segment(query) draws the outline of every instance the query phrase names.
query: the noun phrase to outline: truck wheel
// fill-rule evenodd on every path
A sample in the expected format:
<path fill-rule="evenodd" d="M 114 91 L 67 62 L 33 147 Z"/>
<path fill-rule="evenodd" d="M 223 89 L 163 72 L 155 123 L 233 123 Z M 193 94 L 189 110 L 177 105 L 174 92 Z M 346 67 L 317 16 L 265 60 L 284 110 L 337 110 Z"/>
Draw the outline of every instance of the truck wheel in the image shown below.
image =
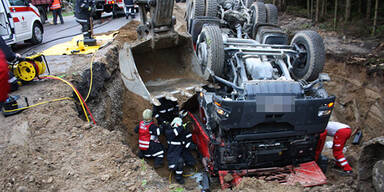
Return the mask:
<path fill-rule="evenodd" d="M 278 23 L 278 10 L 276 6 L 272 4 L 265 4 L 266 11 L 267 17 L 267 23 L 272 24 L 273 24 L 277 25 Z"/>
<path fill-rule="evenodd" d="M 187 15 L 187 25 L 188 31 L 190 30 L 191 26 L 190 26 L 192 22 L 193 19 L 199 16 L 205 16 L 205 1 L 203 0 L 190 0 L 188 4 Z"/>
<path fill-rule="evenodd" d="M 265 6 L 263 2 L 254 2 L 251 7 L 250 10 L 251 8 L 252 28 L 251 37 L 255 38 L 258 31 L 259 30 L 255 29 L 257 26 L 257 24 L 261 24 L 266 23 L 266 19 L 267 15 L 266 14 L 266 10 Z"/>
<path fill-rule="evenodd" d="M 198 38 L 197 48 L 196 48 L 198 59 L 201 69 L 204 80 L 208 80 L 210 76 L 209 70 L 211 70 L 214 74 L 218 76 L 222 76 L 224 71 L 224 45 L 221 31 L 219 27 L 215 25 L 208 25 L 204 26 Z"/>
<path fill-rule="evenodd" d="M 93 19 L 100 19 L 102 14 L 102 12 L 97 12 L 93 15 Z"/>
<path fill-rule="evenodd" d="M 291 45 L 299 49 L 298 57 L 294 60 L 292 72 L 295 79 L 298 80 L 303 79 L 301 80 L 312 81 L 318 78 L 319 73 L 322 71 L 325 61 L 325 50 L 323 40 L 319 34 L 313 31 L 301 31 L 296 34 L 292 40 Z"/>
<path fill-rule="evenodd" d="M 256 0 L 246 0 L 245 2 L 245 6 L 248 8 L 250 8 L 255 1 Z"/>
<path fill-rule="evenodd" d="M 32 32 L 32 38 L 30 40 L 31 43 L 35 45 L 40 44 L 43 40 L 43 31 L 42 26 L 38 23 L 35 22 L 33 25 Z"/>
<path fill-rule="evenodd" d="M 213 17 L 217 17 L 218 9 L 218 1 L 216 0 L 206 0 L 205 3 L 205 8 L 206 6 L 205 12 L 205 16 Z"/>

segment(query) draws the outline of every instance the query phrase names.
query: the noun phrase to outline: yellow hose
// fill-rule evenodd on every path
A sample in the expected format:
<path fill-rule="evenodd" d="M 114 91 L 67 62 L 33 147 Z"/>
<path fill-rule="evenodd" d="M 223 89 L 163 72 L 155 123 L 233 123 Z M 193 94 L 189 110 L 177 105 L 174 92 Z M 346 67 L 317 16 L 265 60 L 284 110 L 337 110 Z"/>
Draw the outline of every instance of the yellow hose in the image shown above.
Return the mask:
<path fill-rule="evenodd" d="M 33 107 L 37 107 L 37 106 L 53 102 L 65 100 L 71 100 L 73 99 L 69 97 L 65 97 L 63 98 L 55 99 L 47 101 L 46 101 L 32 105 L 28 106 L 29 107 L 24 107 L 16 109 L 10 110 L 4 110 L 4 112 L 14 112 L 16 111 L 28 109 Z"/>
<path fill-rule="evenodd" d="M 85 109 L 84 104 L 82 101 L 80 96 L 77 92 L 75 87 L 73 87 L 73 85 L 67 81 L 59 77 L 51 75 L 47 75 L 43 77 L 49 77 L 61 80 L 62 81 L 71 87 L 76 94 L 80 102 L 85 116 L 88 122 L 90 122 L 88 115 Z"/>
<path fill-rule="evenodd" d="M 94 53 L 91 60 L 90 67 L 90 83 L 88 92 L 86 97 L 84 101 L 86 102 L 90 95 L 92 89 L 93 81 L 93 62 L 96 55 L 96 53 Z"/>

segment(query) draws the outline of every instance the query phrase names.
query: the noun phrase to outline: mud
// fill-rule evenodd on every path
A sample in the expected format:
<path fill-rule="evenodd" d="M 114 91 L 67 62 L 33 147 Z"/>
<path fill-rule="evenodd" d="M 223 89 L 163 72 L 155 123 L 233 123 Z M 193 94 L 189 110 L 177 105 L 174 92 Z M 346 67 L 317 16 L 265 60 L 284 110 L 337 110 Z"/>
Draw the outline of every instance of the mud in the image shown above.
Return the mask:
<path fill-rule="evenodd" d="M 125 90 L 120 78 L 118 67 L 117 52 L 125 42 L 134 43 L 137 37 L 136 33 L 137 21 L 133 21 L 122 28 L 115 42 L 98 53 L 93 68 L 94 82 L 88 103 L 97 121 L 97 126 L 86 123 L 79 112 L 75 101 L 69 100 L 52 103 L 27 110 L 16 116 L 6 118 L 0 117 L 0 191 L 183 191 L 199 191 L 197 184 L 192 178 L 188 177 L 185 185 L 181 186 L 169 181 L 169 173 L 166 167 L 156 170 L 151 167 L 152 161 L 139 159 L 136 155 L 137 151 L 137 135 L 133 130 L 141 118 L 142 111 L 146 108 L 151 108 L 150 103 L 139 96 Z M 353 55 L 351 52 L 339 54 L 330 50 L 324 71 L 330 74 L 332 81 L 326 84 L 327 91 L 337 96 L 335 109 L 331 118 L 351 125 L 354 131 L 359 127 L 363 132 L 363 141 L 367 141 L 374 137 L 384 134 L 383 123 L 384 119 L 383 86 L 384 81 L 379 53 L 383 50 L 378 46 L 372 56 Z M 303 188 L 299 186 L 289 186 L 261 181 L 254 178 L 244 178 L 239 186 L 232 190 L 237 191 L 354 191 L 358 189 L 368 189 L 370 183 L 369 176 L 364 179 L 359 167 L 367 167 L 374 166 L 370 162 L 382 153 L 371 153 L 369 148 L 363 153 L 360 146 L 351 145 L 350 140 L 347 144 L 347 159 L 356 171 L 352 177 L 341 177 L 331 159 L 327 174 L 329 184 L 310 188 Z M 51 81 L 38 81 L 23 87 L 16 94 L 28 96 L 30 104 L 63 97 L 72 97 L 72 90 L 61 82 Z M 64 73 L 65 78 L 75 83 L 84 97 L 88 93 L 90 72 L 89 67 L 91 56 L 73 56 L 71 66 L 56 66 L 58 75 Z M 185 26 L 180 18 L 183 9 L 182 5 L 175 7 L 178 22 L 176 29 L 182 31 Z M 161 77 L 154 77 L 161 68 L 154 70 L 151 77 L 145 76 L 147 82 L 153 82 Z M 348 41 L 335 35 L 335 48 L 340 41 L 348 45 Z M 219 191 L 217 181 L 213 180 L 213 191 Z M 369 42 L 363 48 L 371 51 Z M 194 169 L 187 169 L 185 173 L 194 173 Z M 194 106 L 188 103 L 182 106 L 186 108 Z M 332 159 L 332 155 L 326 151 L 325 155 Z M 358 179 L 365 180 L 364 183 L 357 183 Z M 186 97 L 179 97 L 183 102 Z M 331 36 L 333 33 L 322 33 Z M 294 18 L 288 23 L 294 23 Z M 292 26 L 298 29 L 302 26 Z M 174 74 L 179 75 L 177 69 Z M 370 61 L 373 56 L 376 60 Z M 163 68 L 168 72 L 169 68 Z"/>

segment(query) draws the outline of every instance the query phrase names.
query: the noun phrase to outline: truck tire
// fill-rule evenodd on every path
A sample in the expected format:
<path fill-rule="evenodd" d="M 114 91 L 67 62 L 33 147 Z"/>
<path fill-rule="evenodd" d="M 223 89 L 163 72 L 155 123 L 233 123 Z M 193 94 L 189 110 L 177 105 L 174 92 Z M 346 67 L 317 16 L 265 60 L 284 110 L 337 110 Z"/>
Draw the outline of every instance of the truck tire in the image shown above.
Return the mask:
<path fill-rule="evenodd" d="M 248 8 L 250 8 L 255 1 L 256 0 L 246 0 L 245 2 L 245 6 Z"/>
<path fill-rule="evenodd" d="M 207 25 L 203 27 L 203 28 L 198 38 L 197 49 L 197 54 L 203 77 L 206 80 L 208 80 L 210 76 L 208 69 L 210 69 L 214 74 L 218 76 L 222 76 L 224 72 L 224 45 L 220 28 L 216 25 Z"/>
<path fill-rule="evenodd" d="M 265 4 L 266 11 L 267 17 L 267 23 L 272 24 L 273 24 L 277 25 L 278 23 L 278 10 L 276 6 L 272 4 Z"/>
<path fill-rule="evenodd" d="M 41 24 L 36 22 L 33 24 L 32 33 L 32 38 L 30 40 L 31 43 L 35 45 L 40 44 L 43 40 L 43 29 Z"/>
<path fill-rule="evenodd" d="M 251 7 L 251 13 L 253 25 L 259 24 L 262 23 L 266 23 L 267 17 L 266 11 L 266 7 L 265 7 L 264 3 L 260 2 L 255 2 Z"/>
<path fill-rule="evenodd" d="M 191 27 L 192 20 L 199 16 L 205 16 L 205 0 L 189 0 L 188 2 L 186 16 L 187 26 L 187 30 L 189 31 Z"/>
<path fill-rule="evenodd" d="M 93 14 L 93 19 L 100 19 L 102 14 L 102 12 L 95 12 L 94 16 Z"/>
<path fill-rule="evenodd" d="M 205 16 L 213 17 L 217 17 L 218 9 L 218 0 L 206 0 L 205 3 L 205 8 L 206 6 L 205 12 Z"/>
<path fill-rule="evenodd" d="M 322 70 L 325 62 L 325 50 L 323 40 L 319 34 L 313 31 L 299 31 L 294 37 L 291 42 L 291 45 L 296 45 L 301 49 L 307 53 L 305 53 L 300 55 L 294 65 L 292 70 L 293 76 L 296 80 L 300 80 L 300 79 L 308 81 L 312 81 L 318 78 L 319 74 Z"/>

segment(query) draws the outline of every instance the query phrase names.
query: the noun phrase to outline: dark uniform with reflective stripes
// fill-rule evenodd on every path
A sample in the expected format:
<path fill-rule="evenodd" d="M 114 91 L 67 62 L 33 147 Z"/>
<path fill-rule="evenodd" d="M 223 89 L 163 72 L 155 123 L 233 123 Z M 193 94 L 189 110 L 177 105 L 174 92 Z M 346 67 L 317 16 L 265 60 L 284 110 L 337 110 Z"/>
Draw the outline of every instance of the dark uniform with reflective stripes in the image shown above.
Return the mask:
<path fill-rule="evenodd" d="M 126 15 L 127 20 L 130 15 L 133 18 L 135 18 L 135 12 L 133 0 L 124 0 L 124 5 L 125 3 L 126 11 L 125 13 Z"/>
<path fill-rule="evenodd" d="M 153 157 L 155 162 L 155 169 L 163 164 L 164 152 L 163 147 L 158 138 L 159 137 L 161 133 L 160 128 L 153 124 L 149 127 L 150 139 L 149 150 L 141 150 L 141 152 L 143 156 L 148 158 Z M 140 125 L 137 125 L 134 132 L 139 133 L 139 131 Z"/>
<path fill-rule="evenodd" d="M 179 108 L 177 101 L 173 101 L 163 98 L 159 99 L 159 100 L 161 104 L 160 106 L 154 106 L 153 109 L 154 116 L 157 120 L 159 124 L 164 124 L 164 122 L 170 123 L 175 117 L 178 117 L 178 106 Z"/>
<path fill-rule="evenodd" d="M 168 143 L 167 157 L 168 163 L 168 168 L 175 172 L 175 178 L 178 183 L 181 180 L 183 180 L 183 168 L 185 164 L 189 166 L 195 166 L 195 160 L 189 150 L 192 140 L 192 134 L 182 126 L 174 127 L 168 126 L 165 131 L 165 135 Z"/>
<path fill-rule="evenodd" d="M 93 0 L 76 0 L 75 14 L 76 20 L 82 27 L 82 32 L 85 40 L 86 39 L 90 39 L 92 34 L 90 32 L 90 22 L 91 12 L 93 4 Z"/>

